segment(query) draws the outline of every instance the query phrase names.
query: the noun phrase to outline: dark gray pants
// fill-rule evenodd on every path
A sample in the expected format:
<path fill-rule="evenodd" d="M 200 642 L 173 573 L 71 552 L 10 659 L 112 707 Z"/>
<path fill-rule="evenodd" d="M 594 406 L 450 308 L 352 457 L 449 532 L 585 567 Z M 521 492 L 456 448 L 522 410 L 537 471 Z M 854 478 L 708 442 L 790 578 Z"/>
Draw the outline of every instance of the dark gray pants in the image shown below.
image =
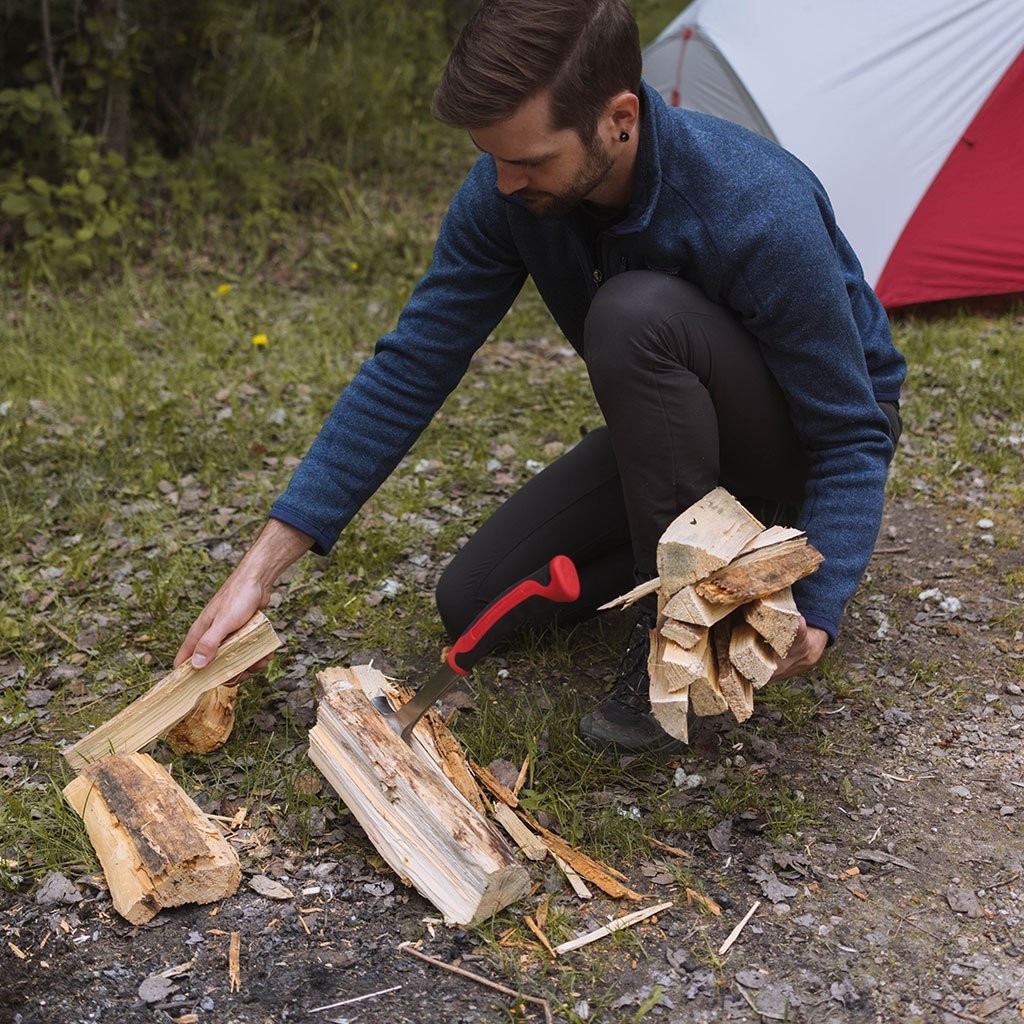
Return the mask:
<path fill-rule="evenodd" d="M 585 325 L 584 356 L 593 388 L 606 423 L 533 478 L 495 511 L 446 568 L 436 591 L 443 624 L 454 635 L 461 631 L 492 598 L 560 553 L 571 556 L 578 566 L 582 592 L 577 604 L 560 610 L 560 622 L 587 618 L 599 605 L 654 575 L 657 540 L 677 514 L 719 484 L 746 501 L 761 519 L 791 518 L 801 499 L 807 463 L 790 421 L 786 402 L 755 341 L 730 310 L 709 301 L 696 287 L 681 279 L 645 270 L 613 276 L 598 290 Z M 777 511 L 789 504 L 791 515 Z"/>

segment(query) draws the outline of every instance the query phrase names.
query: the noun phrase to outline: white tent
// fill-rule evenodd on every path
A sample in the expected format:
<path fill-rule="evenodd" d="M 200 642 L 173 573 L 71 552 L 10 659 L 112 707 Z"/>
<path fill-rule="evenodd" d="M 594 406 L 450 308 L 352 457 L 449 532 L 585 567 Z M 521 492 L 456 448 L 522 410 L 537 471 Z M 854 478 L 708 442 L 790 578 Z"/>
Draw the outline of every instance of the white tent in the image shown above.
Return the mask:
<path fill-rule="evenodd" d="M 709 0 L 695 0 L 644 52 L 644 76 L 669 102 L 734 120 L 778 142 L 810 166 L 830 193 L 840 225 L 861 259 L 867 277 L 888 307 L 947 298 L 1024 292 L 1024 0 Z"/>

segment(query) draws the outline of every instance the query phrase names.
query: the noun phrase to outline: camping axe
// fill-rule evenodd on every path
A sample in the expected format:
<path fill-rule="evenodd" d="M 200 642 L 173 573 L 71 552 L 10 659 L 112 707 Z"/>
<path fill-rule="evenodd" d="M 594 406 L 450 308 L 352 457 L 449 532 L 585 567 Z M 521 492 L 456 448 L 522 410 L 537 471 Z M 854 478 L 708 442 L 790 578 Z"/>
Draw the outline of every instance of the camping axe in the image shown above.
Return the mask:
<path fill-rule="evenodd" d="M 412 730 L 426 711 L 449 690 L 458 679 L 468 674 L 478 661 L 523 623 L 535 615 L 540 604 L 573 602 L 579 597 L 580 587 L 577 571 L 571 559 L 564 555 L 556 555 L 541 569 L 510 587 L 486 606 L 454 643 L 442 664 L 410 700 L 396 711 L 383 692 L 371 701 L 405 742 L 410 743 Z"/>

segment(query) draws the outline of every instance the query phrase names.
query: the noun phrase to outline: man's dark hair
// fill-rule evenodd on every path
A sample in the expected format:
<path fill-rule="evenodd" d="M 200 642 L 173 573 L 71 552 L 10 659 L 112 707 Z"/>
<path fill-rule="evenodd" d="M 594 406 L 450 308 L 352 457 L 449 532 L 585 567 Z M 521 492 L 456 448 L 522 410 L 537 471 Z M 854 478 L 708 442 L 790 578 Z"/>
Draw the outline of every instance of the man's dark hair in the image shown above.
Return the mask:
<path fill-rule="evenodd" d="M 598 119 L 608 100 L 621 91 L 639 92 L 642 65 L 637 24 L 625 0 L 484 0 L 462 31 L 452 51 L 434 98 L 434 115 L 445 124 L 468 129 L 487 127 L 509 118 L 524 102 L 546 88 L 551 92 L 552 129 L 573 128 L 585 142 L 593 136 Z"/>

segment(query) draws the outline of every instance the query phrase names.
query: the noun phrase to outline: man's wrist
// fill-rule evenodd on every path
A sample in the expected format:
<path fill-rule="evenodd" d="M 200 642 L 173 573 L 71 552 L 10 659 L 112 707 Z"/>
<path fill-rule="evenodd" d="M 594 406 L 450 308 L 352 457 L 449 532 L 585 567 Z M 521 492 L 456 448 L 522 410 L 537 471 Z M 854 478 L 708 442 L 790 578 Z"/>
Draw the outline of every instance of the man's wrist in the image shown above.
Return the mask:
<path fill-rule="evenodd" d="M 290 525 L 275 519 L 269 519 L 253 544 L 243 557 L 236 570 L 237 575 L 254 583 L 262 589 L 269 591 L 283 572 L 314 544 L 313 539 Z"/>

